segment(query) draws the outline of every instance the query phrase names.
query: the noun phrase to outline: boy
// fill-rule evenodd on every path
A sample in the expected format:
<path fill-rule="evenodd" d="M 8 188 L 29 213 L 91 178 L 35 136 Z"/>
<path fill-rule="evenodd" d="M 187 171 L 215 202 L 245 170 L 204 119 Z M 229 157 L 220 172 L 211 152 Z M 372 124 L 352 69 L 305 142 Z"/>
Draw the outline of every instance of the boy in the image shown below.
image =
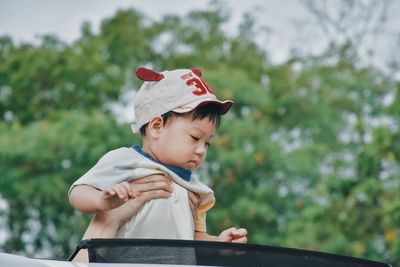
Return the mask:
<path fill-rule="evenodd" d="M 225 230 L 218 236 L 211 236 L 206 233 L 206 211 L 212 207 L 215 201 L 213 191 L 197 179 L 191 172 L 195 170 L 204 162 L 207 149 L 220 123 L 220 116 L 226 113 L 234 103 L 230 100 L 222 101 L 218 100 L 209 86 L 201 78 L 201 72 L 197 69 L 182 69 L 158 73 L 147 68 L 137 68 L 136 76 L 144 82 L 135 98 L 134 106 L 136 123 L 132 127 L 133 131 L 142 133 L 143 147 L 120 148 L 109 152 L 99 160 L 97 164 L 71 186 L 69 193 L 70 202 L 76 208 L 84 212 L 96 213 L 116 208 L 139 195 L 134 190 L 133 181 L 145 177 L 162 175 L 172 180 L 173 192 L 171 197 L 166 199 L 161 198 L 145 203 L 132 219 L 118 230 L 117 237 L 209 240 L 229 242 L 246 242 L 247 230 L 232 228 Z M 190 205 L 189 196 L 193 196 L 191 192 L 195 193 L 199 199 L 199 205 L 192 211 Z"/>

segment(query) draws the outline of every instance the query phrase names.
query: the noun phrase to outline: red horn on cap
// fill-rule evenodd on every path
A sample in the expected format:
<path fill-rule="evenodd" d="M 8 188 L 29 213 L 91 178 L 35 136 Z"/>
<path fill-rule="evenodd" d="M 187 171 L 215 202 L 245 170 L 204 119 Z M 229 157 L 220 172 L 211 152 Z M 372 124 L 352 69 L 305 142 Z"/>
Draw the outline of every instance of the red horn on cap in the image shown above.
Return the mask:
<path fill-rule="evenodd" d="M 150 69 L 148 69 L 144 67 L 138 67 L 136 71 L 136 75 L 140 80 L 145 81 L 159 81 L 164 78 L 164 75 L 160 73 L 158 73 Z"/>
<path fill-rule="evenodd" d="M 196 68 L 191 68 L 191 71 L 199 77 L 203 76 L 202 75 L 202 73 L 200 69 Z"/>

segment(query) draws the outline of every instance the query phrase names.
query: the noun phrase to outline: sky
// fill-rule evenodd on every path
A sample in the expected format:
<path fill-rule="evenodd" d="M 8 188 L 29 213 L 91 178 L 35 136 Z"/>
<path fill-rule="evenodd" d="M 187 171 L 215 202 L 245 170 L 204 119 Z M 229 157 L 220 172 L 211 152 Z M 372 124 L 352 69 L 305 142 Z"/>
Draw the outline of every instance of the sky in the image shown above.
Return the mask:
<path fill-rule="evenodd" d="M 0 0 L 0 35 L 10 35 L 15 42 L 28 42 L 33 43 L 39 40 L 38 36 L 46 34 L 56 34 L 62 41 L 71 42 L 79 38 L 81 25 L 85 21 L 90 22 L 94 29 L 98 29 L 101 21 L 106 18 L 113 16 L 118 9 L 133 8 L 140 11 L 149 17 L 156 20 L 167 14 L 185 15 L 191 10 L 206 9 L 209 5 L 211 0 L 184 1 L 180 0 L 51 0 Z M 288 58 L 290 50 L 296 45 L 297 50 L 302 50 L 312 53 L 317 54 L 323 50 L 325 44 L 320 36 L 313 34 L 318 26 L 307 8 L 302 4 L 305 0 L 243 0 L 223 1 L 232 12 L 230 23 L 226 27 L 226 31 L 234 33 L 244 13 L 251 11 L 259 26 L 265 26 L 270 30 L 268 39 L 259 39 L 269 53 L 271 62 L 279 63 Z M 400 36 L 400 18 L 398 14 L 400 10 L 400 0 L 386 0 L 393 2 L 388 14 L 388 20 L 384 33 L 378 38 L 369 41 L 369 45 L 379 52 L 375 59 L 382 63 L 393 56 L 388 52 L 393 51 L 394 40 L 396 36 Z M 362 2 L 369 2 L 373 0 L 356 0 Z M 326 1 L 330 3 L 340 3 L 340 1 Z"/>
<path fill-rule="evenodd" d="M 58 0 L 0 0 L 0 35 L 9 35 L 17 42 L 34 42 L 39 35 L 52 33 L 58 36 L 64 41 L 71 42 L 80 37 L 80 29 L 82 22 L 87 21 L 97 28 L 102 20 L 112 16 L 119 9 L 133 8 L 156 20 L 167 14 L 174 14 L 183 15 L 194 9 L 205 9 L 209 6 L 210 0 L 183 1 L 179 0 L 70 0 L 66 1 Z M 275 51 L 274 56 L 278 61 L 286 57 L 287 52 L 282 44 L 289 44 L 292 33 L 288 25 L 294 20 L 306 17 L 306 13 L 297 0 L 280 0 L 278 5 L 275 0 L 237 0 L 235 1 L 225 1 L 232 13 L 231 21 L 226 29 L 234 33 L 245 12 L 253 12 L 256 19 L 260 24 L 267 25 L 278 32 L 285 32 L 285 34 L 277 34 L 270 46 L 281 47 Z"/>

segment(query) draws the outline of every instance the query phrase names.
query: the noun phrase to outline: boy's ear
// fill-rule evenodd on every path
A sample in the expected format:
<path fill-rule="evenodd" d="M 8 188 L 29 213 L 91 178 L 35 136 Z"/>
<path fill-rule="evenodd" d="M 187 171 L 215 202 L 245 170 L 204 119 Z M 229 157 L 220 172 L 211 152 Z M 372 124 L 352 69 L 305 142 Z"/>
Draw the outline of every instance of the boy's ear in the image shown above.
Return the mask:
<path fill-rule="evenodd" d="M 162 117 L 161 116 L 157 116 L 153 118 L 152 119 L 148 125 L 148 133 L 152 138 L 157 139 L 158 139 L 161 133 L 164 128 L 164 121 Z"/>

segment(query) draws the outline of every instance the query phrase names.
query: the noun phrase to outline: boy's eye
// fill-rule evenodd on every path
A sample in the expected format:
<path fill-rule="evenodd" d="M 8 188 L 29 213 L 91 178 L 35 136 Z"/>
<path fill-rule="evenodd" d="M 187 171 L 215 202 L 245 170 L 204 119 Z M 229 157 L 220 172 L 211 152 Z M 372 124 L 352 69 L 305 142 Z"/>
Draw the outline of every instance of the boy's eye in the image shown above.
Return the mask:
<path fill-rule="evenodd" d="M 190 135 L 193 140 L 198 141 L 200 139 L 198 137 L 191 135 Z"/>

